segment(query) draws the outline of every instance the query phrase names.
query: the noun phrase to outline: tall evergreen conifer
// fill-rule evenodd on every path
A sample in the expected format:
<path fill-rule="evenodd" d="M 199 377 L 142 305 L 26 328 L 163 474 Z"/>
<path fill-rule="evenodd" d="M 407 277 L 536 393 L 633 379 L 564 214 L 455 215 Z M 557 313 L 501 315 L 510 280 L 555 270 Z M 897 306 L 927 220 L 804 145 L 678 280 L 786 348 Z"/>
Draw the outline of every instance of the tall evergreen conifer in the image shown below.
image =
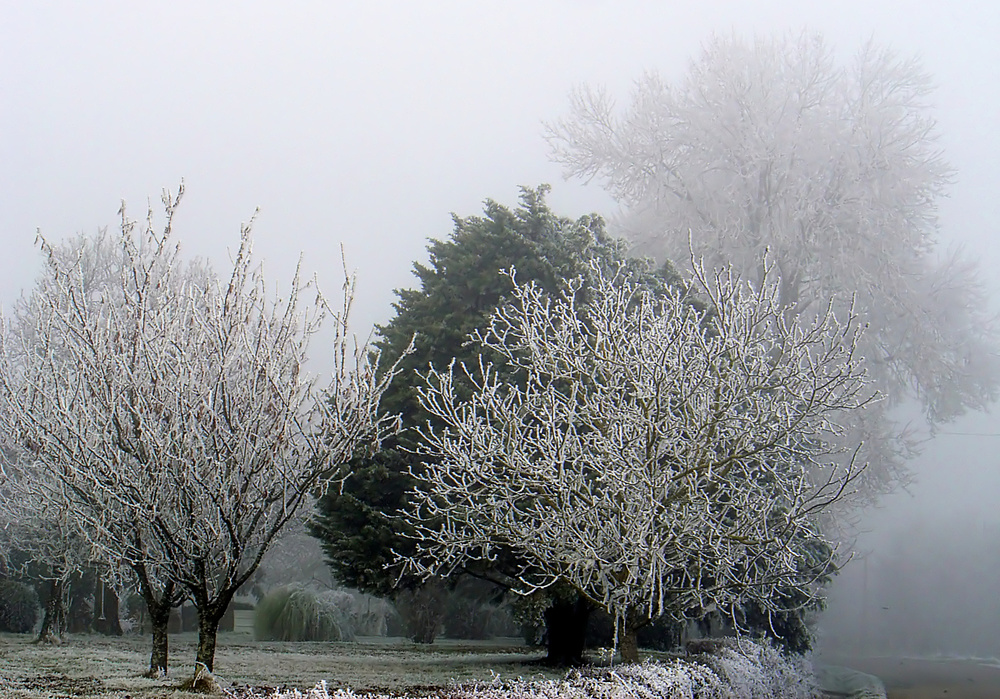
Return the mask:
<path fill-rule="evenodd" d="M 545 203 L 548 185 L 536 189 L 522 188 L 520 206 L 512 210 L 488 199 L 483 216 L 454 217 L 454 230 L 447 240 L 433 240 L 428 244 L 429 262 L 413 264 L 419 288 L 396 290 L 395 318 L 378 329 L 377 345 L 386 361 L 401 354 L 413 339 L 414 351 L 402 360 L 401 372 L 381 400 L 386 412 L 401 414 L 406 429 L 374 457 L 356 461 L 342 489 L 331 489 L 321 500 L 310 530 L 319 538 L 335 576 L 345 584 L 376 594 L 392 596 L 396 589 L 419 586 L 420 580 L 401 578 L 393 565 L 396 552 L 407 552 L 412 546 L 394 515 L 404 505 L 412 482 L 408 470 L 418 461 L 407 449 L 418 436 L 413 428 L 428 421 L 416 397 L 417 374 L 431 365 L 444 368 L 452 361 L 476 366 L 481 349 L 465 343 L 470 333 L 487 322 L 493 310 L 512 292 L 511 280 L 499 271 L 516 268 L 518 281 L 533 281 L 554 293 L 563 279 L 589 274 L 589 260 L 596 259 L 609 269 L 622 263 L 653 286 L 679 282 L 671 266 L 653 275 L 646 262 L 628 258 L 622 242 L 607 235 L 602 218 L 591 214 L 574 220 L 556 216 Z M 567 649 L 553 649 L 555 629 L 549 628 L 550 654 L 556 662 L 575 661 L 582 650 L 582 636 Z M 475 572 L 502 584 L 505 563 L 501 562 L 492 570 Z M 570 605 L 579 614 L 579 603 Z"/>

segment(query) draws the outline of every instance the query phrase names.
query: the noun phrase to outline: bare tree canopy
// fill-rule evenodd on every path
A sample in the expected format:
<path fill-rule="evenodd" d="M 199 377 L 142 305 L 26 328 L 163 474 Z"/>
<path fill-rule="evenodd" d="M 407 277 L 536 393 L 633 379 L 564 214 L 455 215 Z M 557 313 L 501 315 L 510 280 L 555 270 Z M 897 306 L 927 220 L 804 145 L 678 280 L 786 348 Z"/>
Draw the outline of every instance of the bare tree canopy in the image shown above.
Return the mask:
<path fill-rule="evenodd" d="M 816 516 L 842 496 L 856 473 L 851 455 L 842 453 L 843 417 L 868 406 L 874 398 L 865 369 L 855 352 L 860 332 L 857 316 L 826 311 L 807 321 L 783 314 L 779 282 L 767 276 L 761 285 L 739 280 L 731 271 L 712 274 L 697 266 L 693 284 L 712 309 L 706 319 L 680 290 L 654 296 L 623 277 L 607 277 L 595 264 L 590 288 L 577 278 L 553 301 L 535 283 L 517 286 L 512 304 L 496 310 L 487 329 L 473 333 L 473 340 L 524 373 L 524 386 L 508 382 L 489 365 L 430 368 L 419 396 L 423 406 L 434 418 L 422 432 L 418 452 L 426 457 L 407 518 L 421 539 L 406 563 L 426 575 L 446 572 L 471 560 L 491 560 L 505 550 L 521 555 L 525 566 L 515 585 L 524 593 L 560 582 L 567 583 L 626 624 L 624 655 L 634 651 L 634 629 L 666 612 L 675 616 L 733 607 L 750 598 L 772 610 L 779 604 L 775 589 L 795 590 L 809 600 L 828 560 L 807 563 L 808 551 L 833 551 L 819 532 Z M 462 400 L 456 372 L 475 387 L 471 398 Z"/>
<path fill-rule="evenodd" d="M 998 335 L 973 264 L 938 250 L 938 203 L 954 176 L 940 151 L 930 107 L 931 81 L 916 60 L 906 60 L 868 43 L 851 61 L 841 65 L 818 35 L 803 34 L 749 41 L 734 37 L 713 39 L 676 84 L 650 72 L 637 81 L 630 106 L 619 110 L 602 89 L 582 88 L 573 95 L 570 114 L 547 127 L 553 156 L 570 176 L 599 179 L 624 208 L 620 225 L 640 253 L 680 260 L 703 259 L 711 266 L 734 264 L 744 277 L 760 279 L 760 256 L 767 250 L 782 280 L 780 301 L 793 313 L 816 313 L 831 296 L 856 294 L 857 312 L 870 326 L 860 349 L 887 400 L 884 410 L 912 396 L 920 400 L 931 426 L 995 401 L 1000 375 L 995 355 Z"/>
<path fill-rule="evenodd" d="M 105 283 L 90 284 L 88 245 L 80 245 L 73 254 L 40 240 L 47 264 L 42 280 L 5 324 L 2 339 L 3 411 L 9 430 L 58 485 L 49 494 L 66 502 L 97 557 L 135 572 L 148 604 L 168 603 L 174 590 L 194 600 L 199 612 L 201 637 L 197 660 L 212 669 L 217 626 L 233 595 L 258 566 L 269 545 L 330 474 L 362 447 L 375 445 L 397 422 L 378 416 L 379 399 L 395 370 L 377 376 L 367 347 L 351 347 L 346 315 L 354 285 L 346 283 L 344 311 L 335 314 L 334 369 L 325 385 L 304 370 L 311 339 L 331 310 L 318 290 L 295 277 L 283 296 L 275 298 L 251 257 L 250 228 L 244 227 L 230 277 L 220 278 L 202 264 L 183 264 L 170 230 L 178 199 L 165 195 L 166 224 L 160 233 L 149 223 L 141 230 L 122 213 L 121 234 L 115 242 L 115 270 Z M 165 645 L 162 658 L 153 657 L 153 670 L 166 668 Z"/>

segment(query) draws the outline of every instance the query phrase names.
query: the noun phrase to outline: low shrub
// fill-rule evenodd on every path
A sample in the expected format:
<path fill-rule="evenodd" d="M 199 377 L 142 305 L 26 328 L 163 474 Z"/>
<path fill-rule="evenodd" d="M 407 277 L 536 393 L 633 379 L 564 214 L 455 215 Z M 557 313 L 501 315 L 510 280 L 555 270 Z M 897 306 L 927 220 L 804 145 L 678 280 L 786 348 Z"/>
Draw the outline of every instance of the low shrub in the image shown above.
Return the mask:
<path fill-rule="evenodd" d="M 432 580 L 415 589 L 411 590 L 405 589 L 398 592 L 395 597 L 394 602 L 409 638 L 417 643 L 431 644 L 443 629 L 449 592 L 442 581 Z"/>
<path fill-rule="evenodd" d="M 379 636 L 384 637 L 389 635 L 390 625 L 395 621 L 398 627 L 398 613 L 392 604 L 387 600 L 358 592 L 348 593 L 353 599 L 350 618 L 352 626 L 356 635 L 367 636 Z"/>
<path fill-rule="evenodd" d="M 342 605 L 354 603 L 349 594 L 339 591 L 319 591 L 299 585 L 287 585 L 273 589 L 259 601 L 255 609 L 254 620 L 255 639 L 260 640 L 299 641 L 349 641 L 354 639 L 354 631 L 349 621 L 348 614 Z"/>
<path fill-rule="evenodd" d="M 644 697 L 663 696 L 705 699 L 809 699 L 819 696 L 814 684 L 811 665 L 803 656 L 788 656 L 770 644 L 728 638 L 713 641 L 710 651 L 660 663 L 648 663 L 591 670 L 581 677 L 599 680 L 618 679 L 627 690 L 620 697 Z"/>
<path fill-rule="evenodd" d="M 34 629 L 39 619 L 40 608 L 38 595 L 34 587 L 23 583 L 11 580 L 0 580 L 0 631 L 19 633 L 29 633 Z"/>
<path fill-rule="evenodd" d="M 811 665 L 803 655 L 785 653 L 771 640 L 754 642 L 729 638 L 722 640 L 722 646 L 700 659 L 721 678 L 732 686 L 745 688 L 740 696 L 783 699 L 795 699 L 814 696 L 815 691 Z"/>

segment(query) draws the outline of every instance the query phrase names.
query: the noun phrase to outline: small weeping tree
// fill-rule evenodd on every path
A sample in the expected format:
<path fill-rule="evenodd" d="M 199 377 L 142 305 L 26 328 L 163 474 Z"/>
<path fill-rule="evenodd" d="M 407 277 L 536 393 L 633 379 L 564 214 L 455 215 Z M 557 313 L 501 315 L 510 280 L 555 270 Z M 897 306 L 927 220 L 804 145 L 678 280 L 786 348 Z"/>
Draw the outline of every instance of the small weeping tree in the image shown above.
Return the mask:
<path fill-rule="evenodd" d="M 350 341 L 347 316 L 354 284 L 345 282 L 343 310 L 334 312 L 313 284 L 301 283 L 297 272 L 283 297 L 274 297 L 252 257 L 250 230 L 244 226 L 230 275 L 221 278 L 203 263 L 182 263 L 172 236 L 172 220 L 179 196 L 163 195 L 167 223 L 158 232 L 150 221 L 141 229 L 124 214 L 116 248 L 117 271 L 108 285 L 88 286 L 82 256 L 67 256 L 43 239 L 39 243 L 47 262 L 42 281 L 5 324 L 2 340 L 3 411 L 11 434 L 55 480 L 95 550 L 134 573 L 155 625 L 150 672 L 167 672 L 166 622 L 170 607 L 184 597 L 193 600 L 200 616 L 196 668 L 213 669 L 218 626 L 237 589 L 251 578 L 272 542 L 356 450 L 375 446 L 398 422 L 378 414 L 379 399 L 396 370 L 377 375 L 369 350 Z M 311 339 L 331 314 L 335 325 L 332 377 L 323 382 L 304 371 Z"/>
<path fill-rule="evenodd" d="M 636 631 L 664 613 L 679 619 L 711 609 L 734 611 L 748 600 L 775 612 L 781 599 L 814 600 L 819 590 L 814 580 L 828 569 L 809 558 L 809 551 L 835 551 L 822 535 L 818 515 L 845 494 L 857 472 L 851 447 L 845 447 L 841 419 L 875 400 L 855 349 L 861 332 L 853 314 L 839 318 L 831 311 L 807 323 L 783 312 L 778 282 L 770 274 L 760 286 L 739 280 L 731 271 L 710 274 L 698 265 L 690 286 L 702 300 L 697 304 L 678 289 L 655 295 L 595 266 L 589 287 L 579 280 L 568 282 L 560 298 L 550 299 L 534 284 L 516 286 L 511 303 L 495 311 L 488 328 L 474 333 L 471 340 L 520 369 L 526 379 L 520 386 L 502 379 L 490 364 L 429 369 L 420 392 L 421 405 L 436 419 L 422 430 L 419 452 L 426 458 L 410 508 L 403 514 L 418 536 L 416 551 L 403 558 L 410 570 L 430 576 L 516 550 L 525 564 L 515 586 L 523 594 L 557 584 L 568 585 L 617 619 L 616 641 L 624 661 L 637 660 Z M 459 376 L 474 387 L 471 397 L 457 391 Z"/>

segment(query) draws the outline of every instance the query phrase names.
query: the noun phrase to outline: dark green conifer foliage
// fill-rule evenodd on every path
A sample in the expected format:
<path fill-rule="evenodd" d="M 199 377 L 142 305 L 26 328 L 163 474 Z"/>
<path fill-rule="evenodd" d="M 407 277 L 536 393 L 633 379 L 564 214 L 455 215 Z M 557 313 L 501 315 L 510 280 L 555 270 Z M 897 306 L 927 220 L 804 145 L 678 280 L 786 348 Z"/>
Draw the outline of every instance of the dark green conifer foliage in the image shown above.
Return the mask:
<path fill-rule="evenodd" d="M 401 579 L 391 566 L 394 551 L 405 551 L 412 545 L 391 517 L 403 504 L 411 481 L 407 472 L 414 459 L 405 449 L 417 435 L 412 429 L 428 420 L 417 399 L 418 375 L 431 364 L 443 368 L 453 360 L 473 365 L 479 361 L 479 348 L 465 344 L 470 332 L 485 325 L 494 308 L 512 291 L 511 280 L 499 271 L 515 267 L 519 282 L 535 281 L 545 289 L 555 293 L 563 279 L 587 274 L 591 259 L 613 268 L 623 263 L 631 274 L 641 275 L 655 286 L 679 281 L 671 266 L 651 275 L 647 262 L 627 258 L 623 242 L 606 234 L 603 219 L 593 214 L 573 220 L 556 216 L 544 202 L 548 187 L 522 188 L 520 206 L 512 210 L 489 199 L 483 216 L 454 217 L 454 230 L 446 240 L 433 240 L 428 244 L 429 263 L 413 265 L 418 288 L 396 290 L 395 317 L 379 329 L 376 343 L 386 363 L 399 356 L 414 337 L 414 351 L 402 361 L 401 372 L 382 399 L 383 409 L 402 416 L 405 429 L 398 439 L 372 458 L 357 460 L 342 489 L 333 488 L 321 500 L 310 530 L 319 538 L 335 576 L 345 584 L 374 594 L 391 595 L 396 586 L 409 587 L 418 584 L 417 580 Z"/>
<path fill-rule="evenodd" d="M 446 240 L 430 240 L 428 264 L 414 263 L 418 288 L 396 290 L 395 317 L 377 330 L 376 346 L 382 351 L 382 361 L 388 363 L 400 355 L 413 339 L 415 350 L 401 361 L 401 373 L 381 399 L 384 410 L 403 417 L 404 431 L 375 456 L 356 460 L 343 487 L 331 489 L 320 501 L 310 528 L 322 545 L 334 575 L 344 584 L 374 594 L 393 598 L 398 590 L 419 587 L 420 580 L 402 577 L 392 566 L 396 551 L 405 554 L 412 545 L 392 515 L 404 506 L 412 481 L 407 470 L 419 464 L 407 449 L 418 436 L 413 428 L 426 422 L 429 416 L 421 409 L 417 396 L 418 374 L 432 364 L 443 368 L 453 361 L 474 366 L 479 360 L 480 348 L 466 343 L 469 333 L 484 326 L 494 310 L 512 290 L 510 279 L 499 271 L 515 267 L 518 282 L 534 281 L 548 291 L 557 292 L 563 279 L 588 275 L 591 259 L 608 269 L 623 265 L 629 274 L 654 291 L 684 284 L 681 277 L 669 263 L 654 272 L 647 261 L 628 257 L 623 242 L 606 234 L 602 218 L 592 215 L 573 220 L 556 216 L 545 203 L 547 185 L 536 189 L 522 188 L 520 206 L 512 210 L 488 199 L 483 216 L 454 217 L 454 230 Z M 589 605 L 564 589 L 565 601 L 556 594 L 546 617 L 548 625 L 550 661 L 559 664 L 579 663 Z M 737 612 L 741 625 L 772 638 L 794 653 L 806 650 L 811 644 L 801 600 L 782 600 L 790 611 L 771 615 L 750 604 Z M 510 560 L 498 561 L 492 570 L 474 570 L 477 575 L 502 583 L 505 569 L 517 564 L 512 551 Z M 712 313 L 698 298 L 690 300 L 709 319 Z M 680 630 L 668 624 L 671 638 Z M 499 357 L 485 357 L 497 366 Z"/>

